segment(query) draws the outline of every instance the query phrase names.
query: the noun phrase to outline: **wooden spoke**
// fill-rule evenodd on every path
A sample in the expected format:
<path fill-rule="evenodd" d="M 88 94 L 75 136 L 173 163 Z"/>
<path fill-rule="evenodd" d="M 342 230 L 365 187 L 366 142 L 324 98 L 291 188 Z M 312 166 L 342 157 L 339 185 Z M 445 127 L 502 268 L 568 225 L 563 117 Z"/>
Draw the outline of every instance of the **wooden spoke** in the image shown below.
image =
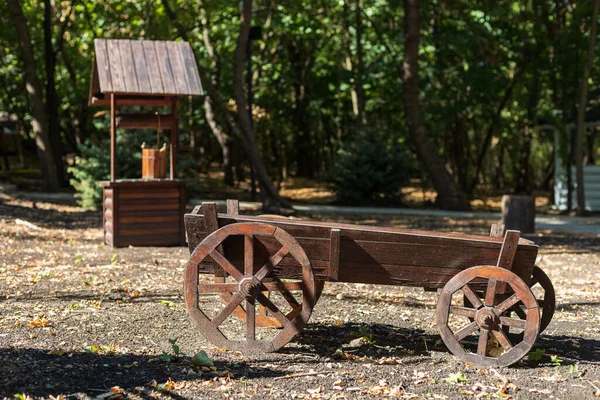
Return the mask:
<path fill-rule="evenodd" d="M 480 309 L 483 305 L 483 304 L 475 292 L 470 288 L 468 284 L 465 284 L 461 289 L 461 290 L 475 309 Z"/>
<path fill-rule="evenodd" d="M 215 293 L 232 292 L 236 291 L 238 287 L 238 283 L 199 283 L 199 291 L 202 293 Z"/>
<path fill-rule="evenodd" d="M 215 249 L 209 255 L 230 275 L 235 279 L 239 281 L 243 279 L 244 275 L 224 257 L 219 251 Z"/>
<path fill-rule="evenodd" d="M 274 286 L 276 285 L 277 289 L 281 292 L 281 294 L 291 307 L 293 308 L 299 305 L 299 303 L 296 299 L 294 295 L 289 290 L 303 290 L 303 286 L 301 282 L 282 282 L 278 277 L 274 277 Z"/>
<path fill-rule="evenodd" d="M 256 327 L 255 320 L 256 318 L 254 301 L 246 300 L 246 339 L 250 341 L 255 340 L 255 325 Z"/>
<path fill-rule="evenodd" d="M 471 334 L 480 328 L 476 322 L 472 322 L 454 334 L 454 337 L 459 341 L 463 339 Z"/>
<path fill-rule="evenodd" d="M 244 273 L 246 276 L 250 276 L 254 274 L 253 267 L 254 269 L 254 237 L 250 234 L 246 234 L 244 237 Z"/>
<path fill-rule="evenodd" d="M 512 295 L 512 296 L 505 300 L 496 307 L 496 311 L 500 314 L 501 314 L 508 310 L 520 301 L 520 299 L 516 293 Z"/>
<path fill-rule="evenodd" d="M 472 308 L 455 306 L 451 306 L 450 309 L 450 313 L 456 315 L 465 316 L 471 318 L 475 318 L 476 312 L 476 310 Z"/>
<path fill-rule="evenodd" d="M 497 281 L 494 279 L 489 279 L 488 284 L 485 296 L 485 305 L 488 306 L 492 306 L 494 303 L 495 295 L 496 297 Z"/>
<path fill-rule="evenodd" d="M 267 297 L 260 293 L 256 298 L 264 307 L 268 309 L 272 316 L 276 318 L 281 324 L 285 328 L 290 326 L 290 322 L 285 315 L 281 312 L 277 306 L 270 301 Z"/>
<path fill-rule="evenodd" d="M 492 333 L 496 338 L 500 344 L 505 350 L 506 351 L 510 350 L 513 347 L 509 340 L 504 332 L 500 329 L 501 330 L 496 330 L 492 331 Z"/>
<path fill-rule="evenodd" d="M 479 339 L 478 341 L 477 352 L 480 356 L 485 357 L 486 355 L 487 346 L 489 334 L 489 330 L 481 328 L 480 333 Z"/>
<path fill-rule="evenodd" d="M 218 327 L 233 311 L 243 300 L 244 298 L 242 294 L 238 292 L 233 297 L 224 309 L 212 320 L 212 324 L 216 327 Z"/>
<path fill-rule="evenodd" d="M 517 316 L 521 319 L 526 319 L 527 315 L 524 309 L 519 306 L 515 306 L 517 307 L 513 307 L 511 311 L 514 311 Z"/>
<path fill-rule="evenodd" d="M 513 327 L 524 330 L 526 326 L 526 320 L 508 317 L 505 317 L 501 316 L 500 319 L 501 324 L 507 326 Z"/>
<path fill-rule="evenodd" d="M 286 247 L 282 247 L 277 253 L 270 258 L 268 262 L 254 275 L 260 282 L 271 272 L 274 267 L 278 265 L 289 252 Z"/>
<path fill-rule="evenodd" d="M 298 304 L 293 310 L 286 315 L 287 319 L 291 321 L 292 320 L 298 315 L 302 312 L 302 304 Z"/>

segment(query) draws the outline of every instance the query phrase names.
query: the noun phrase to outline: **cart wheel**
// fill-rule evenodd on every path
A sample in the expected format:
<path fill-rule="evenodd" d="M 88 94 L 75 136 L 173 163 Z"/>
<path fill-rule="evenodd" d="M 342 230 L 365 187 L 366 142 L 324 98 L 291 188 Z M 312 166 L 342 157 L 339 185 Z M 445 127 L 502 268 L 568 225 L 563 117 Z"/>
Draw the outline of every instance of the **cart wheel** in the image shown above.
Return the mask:
<path fill-rule="evenodd" d="M 294 238 L 281 229 L 264 223 L 236 223 L 222 227 L 206 237 L 194 251 L 186 266 L 184 288 L 186 307 L 192 320 L 203 335 L 210 341 L 217 346 L 246 353 L 255 353 L 276 351 L 287 343 L 302 330 L 309 318 L 316 300 L 316 286 L 311 264 L 303 249 Z M 199 279 L 199 265 L 210 256 L 234 280 L 232 282 L 201 283 Z M 267 309 L 271 317 L 276 319 L 283 328 L 273 336 L 267 339 L 257 339 L 257 325 L 256 305 L 262 305 Z M 227 238 L 243 235 L 243 272 L 219 252 L 218 248 Z M 301 270 L 296 281 L 283 281 L 271 272 L 289 255 L 298 263 Z M 236 337 L 237 331 L 225 332 L 222 325 L 234 311 L 243 304 L 245 333 L 241 338 Z M 212 318 L 199 307 L 214 308 L 217 302 L 205 303 L 200 295 L 230 293 L 231 297 L 227 304 L 219 309 Z M 274 254 L 269 254 L 266 262 L 257 264 L 254 251 L 259 245 L 259 239 L 279 248 Z M 281 304 L 276 305 L 264 292 L 278 293 L 292 310 L 284 314 Z"/>
<path fill-rule="evenodd" d="M 255 323 L 257 327 L 268 328 L 282 328 L 282 326 L 276 318 L 270 316 L 269 310 L 260 304 L 258 313 L 256 316 Z M 315 283 L 316 290 L 315 299 L 315 305 L 321 297 L 324 287 L 325 281 L 317 280 Z M 246 322 L 246 312 L 240 305 L 233 310 L 232 315 L 244 322 Z M 218 293 L 225 305 L 229 303 L 233 297 L 234 293 Z M 219 277 L 215 277 L 215 282 L 221 283 L 225 283 L 225 278 Z M 264 293 L 268 298 L 269 296 L 268 291 Z"/>
<path fill-rule="evenodd" d="M 555 311 L 556 300 L 554 287 L 550 279 L 542 269 L 537 266 L 534 266 L 529 286 L 536 297 L 540 310 L 541 315 L 540 320 L 540 329 L 538 336 L 545 330 L 551 321 Z M 522 319 L 526 319 L 526 311 L 523 304 L 518 304 L 507 311 L 505 316 L 509 316 L 513 313 L 518 317 Z M 466 296 L 464 296 L 464 303 L 466 307 L 473 307 Z M 539 285 L 544 292 L 540 292 L 535 286 Z"/>
<path fill-rule="evenodd" d="M 508 270 L 494 266 L 478 266 L 464 270 L 449 280 L 441 292 L 437 307 L 436 320 L 442 339 L 450 351 L 462 360 L 480 366 L 507 366 L 516 362 L 529 352 L 537 337 L 540 324 L 540 315 L 537 301 L 528 286 L 516 275 Z M 498 283 L 507 283 L 514 294 L 494 306 Z M 524 305 L 525 318 L 514 318 L 501 315 L 514 306 L 521 303 Z M 464 293 L 472 306 L 452 306 L 452 296 L 458 292 Z M 505 326 L 521 330 L 524 334 L 513 344 L 504 331 Z M 488 283 L 483 298 L 476 294 L 475 285 L 481 285 L 484 279 Z M 474 335 L 478 333 L 477 341 Z"/>

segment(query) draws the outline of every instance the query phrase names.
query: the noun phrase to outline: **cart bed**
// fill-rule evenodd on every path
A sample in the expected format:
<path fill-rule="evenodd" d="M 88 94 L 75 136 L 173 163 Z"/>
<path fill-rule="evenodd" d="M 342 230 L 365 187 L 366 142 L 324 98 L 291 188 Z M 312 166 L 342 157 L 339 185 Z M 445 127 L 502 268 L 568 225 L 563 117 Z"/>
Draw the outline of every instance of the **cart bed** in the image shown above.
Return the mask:
<path fill-rule="evenodd" d="M 452 233 L 446 233 L 412 230 L 267 217 L 258 217 L 229 214 L 218 214 L 215 228 L 211 227 L 210 221 L 205 218 L 200 207 L 197 213 L 185 214 L 185 224 L 190 251 L 194 250 L 205 237 L 218 228 L 234 223 L 247 222 L 262 222 L 282 229 L 295 238 L 310 259 L 316 280 L 423 287 L 427 289 L 442 288 L 453 276 L 470 267 L 484 265 L 497 265 L 503 238 Z M 530 281 L 538 250 L 538 246 L 527 240 L 520 239 L 511 270 L 526 283 Z M 292 257 L 286 257 L 276 268 L 274 273 L 281 279 L 301 279 L 302 269 Z M 243 267 L 243 243 L 232 237 L 224 245 L 224 256 L 237 266 Z M 258 262 L 268 254 L 272 254 L 281 247 L 275 240 L 267 238 L 256 238 L 264 248 L 263 255 L 260 251 L 254 252 Z M 214 263 L 205 260 L 200 267 L 200 273 L 215 274 Z"/>

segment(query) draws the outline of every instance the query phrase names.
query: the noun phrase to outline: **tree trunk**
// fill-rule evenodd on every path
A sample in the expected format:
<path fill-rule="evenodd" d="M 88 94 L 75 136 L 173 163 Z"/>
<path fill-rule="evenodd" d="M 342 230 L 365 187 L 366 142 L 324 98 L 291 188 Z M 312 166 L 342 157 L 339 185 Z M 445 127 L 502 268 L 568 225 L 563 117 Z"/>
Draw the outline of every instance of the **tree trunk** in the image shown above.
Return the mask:
<path fill-rule="evenodd" d="M 357 97 L 358 117 L 359 122 L 363 125 L 367 125 L 367 120 L 365 112 L 366 97 L 363 82 L 364 70 L 365 70 L 363 53 L 362 36 L 362 12 L 360 2 L 360 0 L 355 0 L 355 19 L 356 41 L 356 50 L 357 68 L 354 75 L 355 77 L 355 84 Z"/>
<path fill-rule="evenodd" d="M 405 10 L 405 45 L 403 65 L 404 79 L 403 85 L 404 103 L 408 127 L 414 143 L 419 161 L 430 176 L 434 187 L 438 194 L 436 202 L 439 206 L 446 209 L 465 210 L 470 208 L 467 197 L 457 186 L 448 173 L 438 153 L 435 145 L 429 136 L 421 115 L 419 100 L 418 75 L 418 58 L 420 27 L 419 0 L 404 0 Z"/>
<path fill-rule="evenodd" d="M 260 192 L 263 204 L 263 208 L 274 210 L 281 209 L 290 205 L 279 196 L 276 188 L 268 175 L 267 170 L 261 157 L 253 134 L 251 121 L 248 112 L 248 106 L 244 91 L 244 64 L 249 37 L 252 14 L 252 0 L 244 0 L 243 6 L 242 18 L 239 37 L 234 58 L 234 95 L 237 106 L 237 112 L 240 130 L 245 140 L 243 140 L 248 157 L 253 166 L 258 179 L 261 190 Z"/>
<path fill-rule="evenodd" d="M 44 42 L 45 67 L 46 75 L 46 112 L 48 120 L 48 133 L 55 161 L 57 177 L 61 186 L 66 184 L 64 166 L 62 160 L 63 147 L 60 132 L 59 107 L 59 102 L 56 87 L 55 77 L 56 65 L 56 53 L 53 47 L 52 40 L 53 34 L 52 30 L 53 22 L 53 9 L 50 0 L 44 0 L 44 18 L 43 22 Z"/>
<path fill-rule="evenodd" d="M 531 196 L 505 195 L 502 199 L 501 205 L 502 209 L 502 222 L 508 230 L 509 229 L 518 230 L 524 233 L 535 233 L 535 198 Z"/>
<path fill-rule="evenodd" d="M 57 163 L 52 148 L 48 134 L 48 121 L 44 104 L 42 86 L 36 74 L 37 68 L 32 47 L 30 35 L 27 24 L 18 0 L 7 0 L 8 7 L 11 20 L 14 25 L 23 57 L 25 72 L 25 82 L 32 113 L 32 128 L 35 135 L 35 139 L 42 172 L 42 186 L 44 190 L 57 191 L 60 187 L 60 181 L 57 172 Z"/>
<path fill-rule="evenodd" d="M 223 159 L 224 173 L 224 183 L 229 186 L 234 186 L 232 167 L 232 156 L 231 151 L 233 139 L 227 134 L 217 119 L 214 107 L 214 100 L 209 96 L 205 96 L 205 116 L 213 134 L 220 146 Z M 203 41 L 211 62 L 211 72 L 210 77 L 212 85 L 218 89 L 219 85 L 220 65 L 220 59 L 214 49 L 210 36 L 210 27 L 204 3 L 204 1 L 200 0 L 198 2 L 200 6 L 199 10 L 200 22 L 202 27 Z M 161 0 L 168 17 L 175 26 L 179 34 L 184 40 L 189 41 L 186 29 L 177 20 L 174 12 L 167 0 Z M 206 86 L 206 80 L 203 81 Z"/>
<path fill-rule="evenodd" d="M 226 134 L 216 120 L 212 103 L 212 99 L 207 95 L 204 102 L 206 119 L 211 129 L 221 148 L 223 160 L 224 172 L 224 183 L 230 187 L 234 187 L 233 171 L 232 156 L 231 152 L 232 142 L 233 141 L 230 136 Z"/>
<path fill-rule="evenodd" d="M 589 83 L 589 79 L 593 65 L 596 41 L 597 22 L 600 4 L 600 0 L 595 0 L 593 10 L 591 22 L 590 38 L 587 59 L 584 67 L 583 78 L 580 95 L 577 117 L 577 131 L 576 136 L 575 151 L 577 175 L 577 215 L 585 215 L 585 195 L 583 173 L 583 136 L 585 128 L 585 111 L 587 103 L 587 99 Z"/>

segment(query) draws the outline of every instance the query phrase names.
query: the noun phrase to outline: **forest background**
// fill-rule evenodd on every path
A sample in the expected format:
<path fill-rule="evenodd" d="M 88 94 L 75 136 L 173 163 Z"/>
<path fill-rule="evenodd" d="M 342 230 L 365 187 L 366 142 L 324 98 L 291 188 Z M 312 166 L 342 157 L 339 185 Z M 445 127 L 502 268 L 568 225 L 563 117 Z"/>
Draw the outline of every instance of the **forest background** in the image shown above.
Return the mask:
<path fill-rule="evenodd" d="M 281 208 L 290 204 L 279 192 L 291 179 L 327 183 L 337 195 L 337 203 L 401 205 L 404 187 L 419 185 L 435 190 L 438 207 L 467 210 L 472 199 L 496 193 L 552 193 L 556 150 L 564 165 L 575 162 L 576 129 L 566 133 L 565 126 L 576 121 L 583 83 L 589 84 L 586 119 L 595 116 L 599 90 L 600 70 L 587 60 L 594 56 L 598 1 L 552 0 L 507 1 L 443 0 L 352 0 L 278 1 L 164 0 L 110 1 L 8 0 L 0 4 L 0 112 L 14 134 L 23 136 L 25 147 L 34 157 L 25 169 L 0 170 L 3 179 L 16 181 L 30 175 L 45 191 L 58 191 L 73 186 L 84 206 L 98 205 L 101 195 L 97 182 L 109 176 L 109 117 L 107 110 L 87 105 L 95 38 L 189 41 L 195 53 L 206 97 L 182 99 L 179 109 L 181 138 L 178 177 L 187 179 L 190 195 L 209 197 L 213 186 L 203 176 L 217 176 L 223 185 L 249 190 L 255 180 L 262 203 Z M 141 142 L 153 143 L 154 132 L 118 132 L 121 178 L 141 177 Z M 595 164 L 600 156 L 594 129 L 581 134 L 582 163 Z M 558 131 L 560 147 L 554 145 L 554 134 Z"/>

